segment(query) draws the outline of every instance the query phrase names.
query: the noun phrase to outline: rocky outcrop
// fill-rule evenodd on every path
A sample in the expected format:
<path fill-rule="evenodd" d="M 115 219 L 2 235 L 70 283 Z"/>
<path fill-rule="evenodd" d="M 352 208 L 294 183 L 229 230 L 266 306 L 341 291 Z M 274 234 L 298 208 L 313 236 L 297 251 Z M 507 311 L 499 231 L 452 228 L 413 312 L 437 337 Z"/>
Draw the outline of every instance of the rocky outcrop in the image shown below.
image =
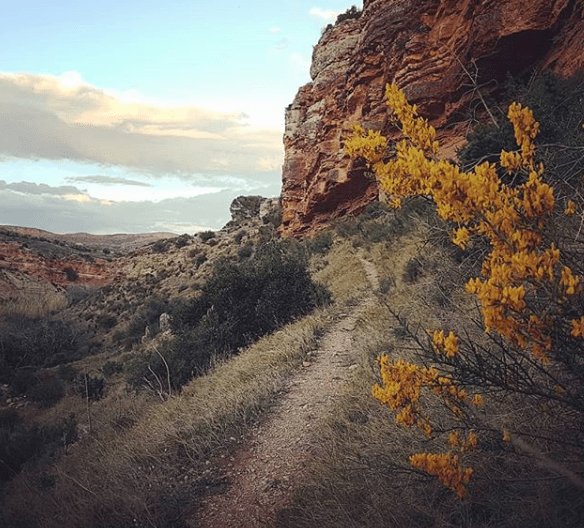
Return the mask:
<path fill-rule="evenodd" d="M 515 0 L 365 0 L 361 17 L 341 21 L 324 33 L 314 50 L 311 71 L 312 82 L 300 88 L 292 104 L 286 109 L 285 150 L 282 193 L 283 221 L 281 232 L 285 235 L 299 236 L 314 232 L 334 218 L 359 211 L 377 196 L 377 187 L 363 168 L 343 154 L 343 143 L 353 123 L 361 123 L 390 135 L 392 131 L 384 102 L 384 86 L 395 81 L 438 130 L 444 143 L 452 151 L 464 135 L 463 113 L 477 97 L 477 86 L 483 91 L 500 89 L 508 72 L 518 74 L 548 68 L 566 76 L 584 67 L 584 26 L 583 3 L 579 0 L 532 0 L 526 3 Z"/>
<path fill-rule="evenodd" d="M 279 198 L 265 198 L 261 196 L 238 196 L 230 205 L 231 220 L 224 228 L 228 230 L 239 226 L 245 222 L 259 219 L 263 223 L 273 223 L 275 218 L 281 216 Z"/>
<path fill-rule="evenodd" d="M 38 281 L 49 283 L 54 286 L 66 287 L 74 285 L 93 286 L 102 286 L 111 282 L 118 276 L 117 267 L 107 260 L 72 253 L 67 255 L 51 255 L 43 254 L 26 247 L 19 242 L 0 242 L 0 271 L 16 271 Z M 4 288 L 9 288 L 8 284 L 4 284 Z"/>

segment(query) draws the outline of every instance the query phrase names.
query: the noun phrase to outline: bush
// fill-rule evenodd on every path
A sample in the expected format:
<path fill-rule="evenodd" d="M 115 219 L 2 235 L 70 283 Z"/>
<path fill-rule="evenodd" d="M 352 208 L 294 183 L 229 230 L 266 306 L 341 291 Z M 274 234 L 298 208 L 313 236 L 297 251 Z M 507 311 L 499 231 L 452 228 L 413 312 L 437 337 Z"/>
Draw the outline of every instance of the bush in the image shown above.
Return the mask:
<path fill-rule="evenodd" d="M 540 130 L 535 140 L 537 162 L 543 162 L 546 168 L 546 178 L 548 182 L 576 183 L 584 171 L 584 160 L 581 155 L 581 146 L 584 142 L 584 132 L 581 126 L 581 117 L 584 113 L 584 80 L 581 74 L 568 78 L 561 78 L 551 72 L 525 82 L 510 77 L 507 82 L 505 104 L 516 101 L 530 108 L 540 125 Z M 468 170 L 483 161 L 498 163 L 501 150 L 512 151 L 517 148 L 512 124 L 503 115 L 497 124 L 479 125 L 467 136 L 467 143 L 457 153 L 463 167 Z M 507 184 L 505 171 L 499 171 L 499 174 Z M 514 184 L 523 183 L 515 179 Z"/>
<path fill-rule="evenodd" d="M 170 248 L 169 240 L 167 239 L 161 239 L 156 241 L 149 245 L 154 253 L 163 253 L 167 252 Z"/>
<path fill-rule="evenodd" d="M 65 447 L 77 440 L 77 423 L 73 413 L 55 425 L 39 427 L 35 425 L 26 426 L 14 411 L 0 411 L 0 463 L 0 483 L 9 481 L 18 474 L 25 463 L 42 455 L 53 451 L 60 445 Z"/>
<path fill-rule="evenodd" d="M 109 360 L 103 365 L 101 370 L 105 378 L 109 378 L 115 374 L 123 371 L 123 364 L 120 362 Z"/>
<path fill-rule="evenodd" d="M 251 244 L 244 244 L 246 245 L 240 247 L 238 250 L 238 257 L 242 260 L 249 258 L 253 253 L 253 245 Z"/>
<path fill-rule="evenodd" d="M 13 395 L 21 395 L 25 394 L 34 386 L 39 383 L 36 373 L 38 369 L 30 368 L 23 368 L 15 371 L 10 381 L 10 393 Z"/>
<path fill-rule="evenodd" d="M 109 314 L 98 314 L 95 319 L 97 325 L 101 328 L 105 330 L 109 330 L 117 325 L 117 319 L 115 315 Z"/>
<path fill-rule="evenodd" d="M 27 391 L 27 396 L 44 408 L 51 407 L 64 397 L 65 391 L 63 384 L 60 379 L 47 379 L 49 380 L 44 380 L 33 386 Z"/>
<path fill-rule="evenodd" d="M 159 319 L 161 314 L 167 311 L 168 305 L 168 301 L 157 296 L 152 296 L 144 305 L 137 310 L 130 320 L 125 332 L 117 334 L 116 340 L 126 340 L 134 343 L 138 342 L 148 328 L 152 336 L 157 334 L 159 330 Z"/>
<path fill-rule="evenodd" d="M 42 367 L 52 367 L 78 359 L 82 356 L 83 335 L 75 324 L 60 319 L 15 318 L 3 321 L 0 336 L 0 364 L 4 364 L 5 368 L 0 371 L 0 381 L 12 384 L 15 376 L 29 376 L 19 371 L 25 368 L 31 370 Z M 20 380 L 14 383 L 19 384 Z"/>
<path fill-rule="evenodd" d="M 221 262 L 217 264 L 213 273 L 202 288 L 202 294 L 194 299 L 176 301 L 171 308 L 171 322 L 176 339 L 156 350 L 135 359 L 127 366 L 126 373 L 132 385 L 143 384 L 144 380 L 153 388 L 167 385 L 168 373 L 166 369 L 168 364 L 173 388 L 178 388 L 194 376 L 206 371 L 214 358 L 227 357 L 290 321 L 295 317 L 306 314 L 316 306 L 330 302 L 330 295 L 323 286 L 313 283 L 307 270 L 307 261 L 302 255 L 301 249 L 297 243 L 281 242 L 261 245 L 252 258 L 239 263 Z"/>
<path fill-rule="evenodd" d="M 363 12 L 354 5 L 353 6 L 349 8 L 346 12 L 338 15 L 336 21 L 337 24 L 346 20 L 355 19 L 359 19 Z"/>
<path fill-rule="evenodd" d="M 203 242 L 206 242 L 211 239 L 215 237 L 215 232 L 211 230 L 206 230 L 208 231 L 203 231 L 198 233 L 198 235 Z"/>
<path fill-rule="evenodd" d="M 63 270 L 67 278 L 67 280 L 71 282 L 75 282 L 78 278 L 78 274 L 73 268 L 69 267 L 68 267 Z"/>
<path fill-rule="evenodd" d="M 177 248 L 181 248 L 189 244 L 191 238 L 188 234 L 185 234 L 181 235 L 175 239 L 174 238 L 174 243 Z"/>
<path fill-rule="evenodd" d="M 72 386 L 74 393 L 83 398 L 87 398 L 92 401 L 98 401 L 104 396 L 105 388 L 105 380 L 102 378 L 94 377 L 87 374 L 79 373 L 73 381 Z"/>
<path fill-rule="evenodd" d="M 567 172 L 555 170 L 561 167 L 544 144 L 542 156 L 535 141 L 539 127 L 530 108 L 512 103 L 507 114 L 518 144 L 498 156 L 498 166 L 486 163 L 464 172 L 450 160 L 439 159 L 435 132 L 410 104 L 396 84 L 386 86 L 387 101 L 405 131 L 410 131 L 393 160 L 377 163 L 378 138 L 359 127 L 345 145 L 349 154 L 362 156 L 375 166 L 381 188 L 397 207 L 400 200 L 417 195 L 430 196 L 440 216 L 453 224 L 452 242 L 464 250 L 476 241 L 487 246 L 481 254 L 481 274 L 467 281 L 465 291 L 476 296 L 476 312 L 469 303 L 447 324 L 455 330 L 413 330 L 397 312 L 390 309 L 415 347 L 406 352 L 419 354 L 416 363 L 386 353 L 379 357 L 380 381 L 373 388 L 373 396 L 395 412 L 396 425 L 420 429 L 423 450 L 409 456 L 412 472 L 436 479 L 462 499 L 472 486 L 479 492 L 489 489 L 491 505 L 500 503 L 500 484 L 513 482 L 513 504 L 533 504 L 533 487 L 518 484 L 551 472 L 558 481 L 538 493 L 552 493 L 551 503 L 571 486 L 581 495 L 583 450 L 580 440 L 584 422 L 584 362 L 581 345 L 584 339 L 583 244 L 578 240 L 581 222 L 572 215 L 582 210 L 581 183 L 568 196 L 561 194 L 573 182 L 572 159 Z M 570 100 L 569 84 L 548 75 L 529 86 L 529 92 L 542 83 L 545 88 L 535 89 L 551 122 L 556 114 L 565 131 L 550 123 L 546 140 L 573 137 L 566 130 L 577 121 L 575 136 L 582 143 L 581 118 L 584 97 L 575 97 L 578 118 L 563 113 L 563 100 Z M 405 281 L 415 281 L 422 263 L 412 259 L 405 268 Z M 513 474 L 493 485 L 489 477 L 495 462 L 498 475 Z M 557 520 L 557 511 L 550 507 L 544 525 Z M 492 143 L 490 135 L 483 144 L 479 134 L 472 148 Z M 473 463 L 485 476 L 473 481 Z"/>
<path fill-rule="evenodd" d="M 331 231 L 321 231 L 310 238 L 306 239 L 306 245 L 309 251 L 312 253 L 324 255 L 328 253 L 333 243 L 333 237 Z"/>

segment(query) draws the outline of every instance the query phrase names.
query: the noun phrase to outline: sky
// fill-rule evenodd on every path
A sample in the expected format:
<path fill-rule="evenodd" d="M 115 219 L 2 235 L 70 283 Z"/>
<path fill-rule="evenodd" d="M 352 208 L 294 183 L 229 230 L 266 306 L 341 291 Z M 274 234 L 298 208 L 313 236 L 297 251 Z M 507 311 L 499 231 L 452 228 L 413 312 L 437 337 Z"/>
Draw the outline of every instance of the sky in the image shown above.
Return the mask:
<path fill-rule="evenodd" d="M 292 102 L 298 88 L 310 81 L 309 72 L 312 49 L 318 41 L 322 28 L 354 4 L 361 8 L 363 3 L 349 0 L 293 0 L 244 2 L 229 0 L 206 2 L 175 0 L 100 0 L 20 0 L 3 6 L 0 24 L 0 224 L 40 228 L 57 233 L 83 232 L 101 234 L 165 231 L 181 234 L 220 228 L 230 219 L 229 204 L 238 195 L 278 196 L 280 192 L 285 107 Z"/>

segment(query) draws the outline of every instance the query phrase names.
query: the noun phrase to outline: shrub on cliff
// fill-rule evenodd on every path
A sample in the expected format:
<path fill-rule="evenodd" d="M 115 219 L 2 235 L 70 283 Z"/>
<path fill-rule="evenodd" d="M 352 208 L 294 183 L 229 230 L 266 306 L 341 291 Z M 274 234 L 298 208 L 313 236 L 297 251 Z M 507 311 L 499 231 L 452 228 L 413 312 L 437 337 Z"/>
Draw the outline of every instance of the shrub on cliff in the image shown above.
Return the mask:
<path fill-rule="evenodd" d="M 360 18 L 362 14 L 362 10 L 358 9 L 354 4 L 344 12 L 338 15 L 336 21 L 337 24 L 346 20 L 355 19 Z"/>
<path fill-rule="evenodd" d="M 530 108 L 539 121 L 539 132 L 534 139 L 536 150 L 535 162 L 544 162 L 546 170 L 545 175 L 546 181 L 571 185 L 578 181 L 584 171 L 584 158 L 581 153 L 584 140 L 584 131 L 582 127 L 582 115 L 584 115 L 584 77 L 580 74 L 567 78 L 561 78 L 551 72 L 547 72 L 543 75 L 532 79 L 527 83 L 510 78 L 506 84 L 505 106 L 514 100 Z M 458 155 L 462 166 L 467 169 L 485 161 L 497 164 L 502 150 L 511 151 L 516 149 L 513 125 L 502 115 L 497 124 L 480 124 L 467 137 L 467 143 L 459 150 Z M 509 175 L 501 169 L 498 174 L 509 183 Z M 514 184 L 522 183 L 515 172 Z"/>

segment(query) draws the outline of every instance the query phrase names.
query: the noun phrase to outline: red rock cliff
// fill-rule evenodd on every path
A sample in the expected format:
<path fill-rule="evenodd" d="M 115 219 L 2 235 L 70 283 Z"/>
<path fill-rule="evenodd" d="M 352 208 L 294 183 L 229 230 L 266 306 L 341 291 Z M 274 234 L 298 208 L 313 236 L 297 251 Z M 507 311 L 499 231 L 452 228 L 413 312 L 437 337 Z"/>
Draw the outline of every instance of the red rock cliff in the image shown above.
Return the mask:
<path fill-rule="evenodd" d="M 549 68 L 566 76 L 584 67 L 584 17 L 583 0 L 365 0 L 361 18 L 342 21 L 324 33 L 314 50 L 311 71 L 312 82 L 300 88 L 293 102 L 286 110 L 285 151 L 282 195 L 283 215 L 282 234 L 298 236 L 314 232 L 334 218 L 359 211 L 377 196 L 377 186 L 343 152 L 343 144 L 352 123 L 361 123 L 390 133 L 384 97 L 384 86 L 395 81 L 438 130 L 454 144 L 461 136 L 461 128 L 453 125 L 460 120 L 460 113 L 477 96 L 470 78 L 476 74 L 475 82 L 486 89 L 500 86 L 507 74 Z"/>

